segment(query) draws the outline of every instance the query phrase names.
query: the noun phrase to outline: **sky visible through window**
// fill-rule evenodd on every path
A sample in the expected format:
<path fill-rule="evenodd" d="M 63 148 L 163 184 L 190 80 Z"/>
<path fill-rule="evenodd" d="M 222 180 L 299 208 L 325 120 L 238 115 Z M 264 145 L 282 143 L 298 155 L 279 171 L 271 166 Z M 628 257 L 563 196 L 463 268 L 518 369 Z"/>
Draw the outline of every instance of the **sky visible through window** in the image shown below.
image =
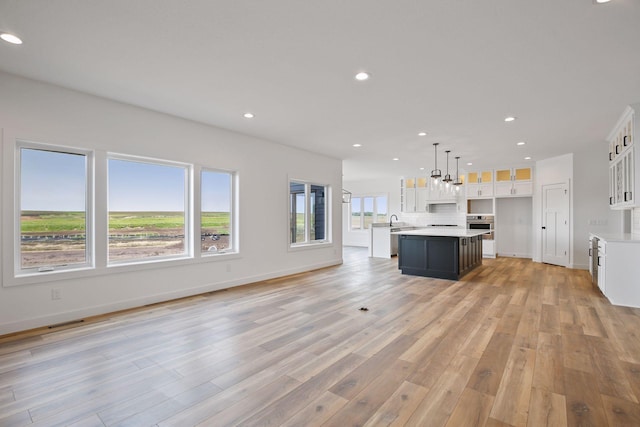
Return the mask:
<path fill-rule="evenodd" d="M 21 150 L 21 210 L 46 211 L 85 211 L 85 190 L 86 156 L 42 150 L 25 149 Z M 109 162 L 109 205 L 111 211 L 184 211 L 184 168 L 112 159 Z M 202 173 L 202 210 L 212 212 L 229 212 L 231 196 L 230 173 Z"/>
<path fill-rule="evenodd" d="M 86 206 L 85 200 L 86 194 L 85 184 L 86 164 L 86 156 L 40 150 L 21 149 L 21 209 L 32 211 L 84 211 Z"/>
<path fill-rule="evenodd" d="M 184 168 L 164 165 L 114 159 L 109 159 L 109 210 L 119 212 L 171 211 L 176 212 L 184 210 L 185 175 Z"/>
<path fill-rule="evenodd" d="M 204 171 L 201 175 L 202 211 L 207 212 L 230 212 L 231 194 L 231 174 L 222 172 Z"/>

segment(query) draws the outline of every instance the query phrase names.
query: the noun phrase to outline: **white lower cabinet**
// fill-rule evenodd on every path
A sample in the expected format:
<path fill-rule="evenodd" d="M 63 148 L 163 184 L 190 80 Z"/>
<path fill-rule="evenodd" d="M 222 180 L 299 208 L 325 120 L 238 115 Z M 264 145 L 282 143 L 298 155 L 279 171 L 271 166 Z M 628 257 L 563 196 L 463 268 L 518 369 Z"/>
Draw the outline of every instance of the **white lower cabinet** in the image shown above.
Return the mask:
<path fill-rule="evenodd" d="M 491 240 L 483 239 L 482 242 L 482 251 L 483 257 L 488 258 L 495 258 L 496 256 L 495 244 L 495 240 Z"/>
<path fill-rule="evenodd" d="M 594 235 L 600 239 L 598 243 L 598 274 L 598 286 L 602 292 L 612 304 L 617 305 L 640 308 L 640 236 L 628 234 L 614 235 Z"/>

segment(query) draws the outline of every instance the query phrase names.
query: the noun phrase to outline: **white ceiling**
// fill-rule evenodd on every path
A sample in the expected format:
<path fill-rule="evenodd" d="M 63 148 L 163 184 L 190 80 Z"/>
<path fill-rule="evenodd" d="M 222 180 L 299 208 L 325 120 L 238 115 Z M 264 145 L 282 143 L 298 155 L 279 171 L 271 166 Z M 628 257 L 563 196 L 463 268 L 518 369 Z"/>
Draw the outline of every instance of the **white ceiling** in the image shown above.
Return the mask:
<path fill-rule="evenodd" d="M 603 141 L 628 103 L 640 102 L 640 0 L 615 0 L 599 6 L 591 0 L 268 0 L 50 0 L 0 0 L 0 30 L 14 33 L 25 41 L 20 47 L 0 42 L 0 66 L 1 70 L 344 159 L 344 180 L 364 179 L 381 175 L 419 174 L 418 167 L 433 168 L 433 142 L 440 142 L 439 165 L 443 170 L 445 149 L 480 168 L 526 162 L 525 155 L 537 160 L 575 151 L 582 145 Z M 356 82 L 352 76 L 364 69 L 373 75 L 368 82 Z M 508 114 L 519 117 L 514 123 L 502 121 Z M 256 114 L 252 120 L 242 118 L 246 110 Z M 527 141 L 525 147 L 516 147 L 517 141 Z M 423 129 L 427 137 L 416 136 Z"/>

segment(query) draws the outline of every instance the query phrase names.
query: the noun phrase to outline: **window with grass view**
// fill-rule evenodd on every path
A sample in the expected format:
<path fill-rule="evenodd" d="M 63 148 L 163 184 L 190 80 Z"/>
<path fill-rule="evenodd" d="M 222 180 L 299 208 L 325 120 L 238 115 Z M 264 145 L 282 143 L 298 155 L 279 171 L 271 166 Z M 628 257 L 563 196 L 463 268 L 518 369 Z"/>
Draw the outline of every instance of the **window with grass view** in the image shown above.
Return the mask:
<path fill-rule="evenodd" d="M 233 198 L 233 174 L 228 172 L 208 170 L 202 170 L 201 175 L 201 248 L 202 254 L 213 254 L 233 251 L 233 218 L 232 214 Z"/>
<path fill-rule="evenodd" d="M 357 197 L 352 197 L 351 204 L 351 230 L 368 229 L 370 225 L 375 222 L 386 222 L 388 213 L 387 200 L 387 196 L 361 196 Z"/>
<path fill-rule="evenodd" d="M 299 244 L 327 241 L 328 227 L 327 219 L 328 209 L 327 203 L 328 187 L 321 185 L 310 184 L 291 181 L 289 190 L 290 218 L 290 239 L 292 245 Z"/>
<path fill-rule="evenodd" d="M 109 232 L 108 255 L 109 262 L 139 261 L 152 258 L 185 256 L 188 252 L 187 229 L 187 203 L 188 167 L 168 162 L 136 160 L 111 156 L 108 161 L 108 202 L 109 206 L 108 219 Z"/>
<path fill-rule="evenodd" d="M 19 223 L 20 236 L 18 270 L 27 271 L 45 271 L 84 266 L 93 263 L 90 243 L 91 235 L 88 207 L 88 183 L 91 178 L 90 170 L 91 166 L 90 153 L 50 147 L 43 148 L 27 143 L 19 145 Z"/>

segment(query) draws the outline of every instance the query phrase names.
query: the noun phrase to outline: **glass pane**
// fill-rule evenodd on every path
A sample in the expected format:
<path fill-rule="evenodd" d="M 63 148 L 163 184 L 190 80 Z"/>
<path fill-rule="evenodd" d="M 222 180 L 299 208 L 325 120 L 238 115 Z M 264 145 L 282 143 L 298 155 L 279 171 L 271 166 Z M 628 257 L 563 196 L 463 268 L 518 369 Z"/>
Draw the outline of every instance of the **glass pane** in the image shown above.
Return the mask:
<path fill-rule="evenodd" d="M 109 230 L 108 261 L 136 260 L 157 257 L 181 255 L 186 253 L 185 234 L 185 220 L 186 216 L 185 199 L 186 169 L 182 167 L 125 160 L 109 159 L 108 166 Z"/>
<path fill-rule="evenodd" d="M 531 169 L 529 168 L 521 168 L 515 170 L 515 179 L 518 180 L 531 180 Z"/>
<path fill-rule="evenodd" d="M 310 201 L 311 211 L 310 223 L 311 227 L 310 232 L 310 241 L 320 241 L 326 239 L 326 227 L 327 223 L 326 218 L 326 187 L 317 185 L 311 185 Z"/>
<path fill-rule="evenodd" d="M 201 249 L 202 253 L 217 253 L 223 251 L 228 251 L 232 249 L 232 213 L 231 209 L 232 203 L 232 174 L 225 172 L 206 171 L 204 169 L 201 174 L 201 210 L 200 214 L 201 226 Z"/>
<path fill-rule="evenodd" d="M 86 248 L 87 160 L 85 155 L 33 149 L 20 148 L 20 228 L 21 232 L 20 251 L 20 268 L 30 268 L 79 264 L 84 264 L 89 261 Z"/>
<path fill-rule="evenodd" d="M 291 182 L 290 185 L 290 227 L 291 243 L 300 243 L 305 242 L 306 231 L 305 228 L 305 185 L 301 183 Z"/>
<path fill-rule="evenodd" d="M 372 197 L 367 197 L 363 198 L 364 203 L 364 207 L 363 211 L 364 215 L 364 229 L 368 229 L 373 222 L 373 210 L 374 198 Z"/>
<path fill-rule="evenodd" d="M 505 170 L 497 170 L 496 173 L 496 181 L 500 182 L 509 181 L 511 180 L 511 171 L 512 170 L 509 169 Z"/>
<path fill-rule="evenodd" d="M 376 222 L 387 222 L 388 209 L 387 204 L 387 197 L 385 196 L 380 196 L 376 197 L 376 211 L 377 215 Z"/>
<path fill-rule="evenodd" d="M 353 197 L 351 204 L 351 229 L 361 229 L 361 219 L 362 215 L 361 208 L 362 210 L 361 203 L 361 198 L 357 197 Z"/>

